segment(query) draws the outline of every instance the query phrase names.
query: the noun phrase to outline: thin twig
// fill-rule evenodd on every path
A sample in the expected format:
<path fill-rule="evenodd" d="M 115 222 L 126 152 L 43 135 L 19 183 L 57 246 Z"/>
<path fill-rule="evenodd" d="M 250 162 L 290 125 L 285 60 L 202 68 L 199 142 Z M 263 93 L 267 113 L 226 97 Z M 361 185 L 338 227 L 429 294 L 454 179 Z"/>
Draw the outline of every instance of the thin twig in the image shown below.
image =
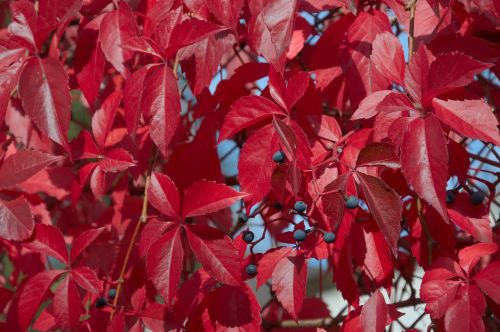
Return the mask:
<path fill-rule="evenodd" d="M 125 274 L 127 269 L 131 254 L 140 231 L 142 225 L 146 223 L 147 219 L 147 210 L 148 200 L 147 191 L 149 186 L 150 180 L 150 175 L 147 175 L 146 182 L 144 192 L 144 196 L 141 214 L 139 219 L 136 225 L 126 253 L 120 273 L 119 277 L 117 281 L 116 295 L 113 302 L 114 307 L 109 318 L 113 319 L 115 312 L 115 307 L 117 306 L 119 297 L 124 281 Z"/>
<path fill-rule="evenodd" d="M 155 148 L 152 153 L 153 156 L 150 160 L 150 164 L 147 173 L 143 197 L 143 201 L 141 213 L 138 221 L 136 225 L 131 239 L 129 243 L 125 257 L 121 268 L 119 277 L 116 282 L 117 284 L 116 294 L 113 303 L 113 309 L 110 316 L 110 320 L 113 319 L 115 313 L 125 276 L 132 251 L 135 246 L 136 241 L 141 229 L 141 226 L 147 222 L 147 215 L 148 197 L 147 193 L 150 182 L 151 175 L 153 171 L 155 163 L 159 156 L 159 150 Z"/>
<path fill-rule="evenodd" d="M 411 61 L 414 51 L 414 25 L 416 8 L 416 4 L 417 0 L 410 0 L 411 2 L 409 5 L 410 14 L 409 23 L 409 27 L 408 44 L 409 52 L 408 56 L 410 62 Z"/>
<path fill-rule="evenodd" d="M 478 154 L 473 154 L 469 153 L 469 157 L 476 160 L 480 161 L 480 162 L 495 166 L 496 167 L 500 167 L 500 163 L 495 161 L 494 160 L 483 157 Z"/>

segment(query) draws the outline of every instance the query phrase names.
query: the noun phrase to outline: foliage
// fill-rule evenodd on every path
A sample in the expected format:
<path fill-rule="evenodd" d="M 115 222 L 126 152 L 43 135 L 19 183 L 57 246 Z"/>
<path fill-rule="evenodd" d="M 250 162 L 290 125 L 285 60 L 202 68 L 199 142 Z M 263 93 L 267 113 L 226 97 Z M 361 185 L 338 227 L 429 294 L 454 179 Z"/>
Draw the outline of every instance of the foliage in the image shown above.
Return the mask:
<path fill-rule="evenodd" d="M 493 0 L 411 0 L 407 1 L 323 0 L 115 0 L 17 0 L 0 3 L 3 27 L 0 31 L 0 120 L 2 124 L 0 158 L 0 330 L 28 330 L 122 331 L 126 330 L 251 331 L 302 328 L 350 331 L 384 331 L 389 324 L 411 329 L 427 314 L 432 328 L 441 331 L 492 331 L 500 328 L 500 228 L 490 223 L 489 213 L 495 201 L 500 162 L 496 147 L 500 145 L 497 116 L 500 103 L 500 2 Z M 307 287 L 318 260 L 321 264 L 319 284 L 330 278 L 349 305 L 334 318 L 324 301 L 321 284 L 319 294 Z M 425 313 L 410 326 L 403 326 L 399 308 L 425 304 Z M 395 297 L 401 279 L 412 292 L 405 298 Z M 482 143 L 491 154 L 485 157 L 470 147 Z M 414 288 L 418 268 L 425 270 L 420 289 Z M 257 296 L 257 288 L 270 292 L 268 302 Z M 474 159 L 491 167 L 473 166 Z"/>

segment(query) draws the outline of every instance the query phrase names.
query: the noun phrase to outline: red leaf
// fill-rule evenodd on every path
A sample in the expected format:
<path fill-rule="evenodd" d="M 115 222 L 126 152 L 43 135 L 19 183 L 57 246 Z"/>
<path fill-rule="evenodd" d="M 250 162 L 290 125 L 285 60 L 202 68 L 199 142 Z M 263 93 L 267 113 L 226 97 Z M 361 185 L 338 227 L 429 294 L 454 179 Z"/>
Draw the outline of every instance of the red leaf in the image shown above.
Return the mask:
<path fill-rule="evenodd" d="M 79 267 L 75 269 L 71 270 L 71 275 L 79 286 L 89 292 L 94 294 L 98 294 L 101 292 L 102 288 L 98 278 L 95 271 L 88 267 L 82 266 L 84 267 Z"/>
<path fill-rule="evenodd" d="M 21 67 L 21 63 L 15 63 L 8 67 L 3 67 L 0 76 L 0 121 L 4 122 L 5 117 L 12 91 L 16 86 L 18 74 Z"/>
<path fill-rule="evenodd" d="M 10 7 L 12 16 L 12 22 L 8 25 L 8 30 L 13 39 L 20 39 L 23 46 L 30 50 L 34 50 L 40 45 L 37 45 L 38 39 L 35 35 L 37 31 L 37 22 L 36 11 L 33 4 L 26 0 L 12 2 Z"/>
<path fill-rule="evenodd" d="M 244 129 L 267 119 L 271 119 L 273 115 L 282 115 L 286 114 L 275 104 L 266 98 L 258 96 L 244 96 L 231 105 L 231 111 L 226 116 L 223 127 L 221 129 L 219 137 L 219 142 L 230 137 Z"/>
<path fill-rule="evenodd" d="M 364 195 L 367 201 L 369 209 L 382 232 L 392 251 L 395 256 L 397 255 L 397 244 L 401 228 L 401 223 L 402 203 L 397 193 L 381 180 L 375 177 L 361 173 L 356 173 L 356 176 L 360 183 Z"/>
<path fill-rule="evenodd" d="M 143 90 L 144 80 L 151 66 L 145 66 L 140 69 L 136 71 L 127 79 L 123 94 L 124 107 L 125 109 L 124 116 L 128 131 L 132 135 L 136 135 L 137 130 L 139 123 L 140 117 L 142 113 L 141 105 L 143 96 Z"/>
<path fill-rule="evenodd" d="M 340 224 L 337 233 L 337 238 L 335 242 L 335 248 L 339 253 L 334 256 L 334 268 L 336 272 L 333 276 L 333 279 L 342 295 L 350 305 L 357 307 L 359 306 L 359 292 L 356 280 L 354 279 L 352 262 L 353 260 L 351 241 L 350 237 L 351 235 L 351 227 L 354 217 L 347 213 Z"/>
<path fill-rule="evenodd" d="M 368 301 L 363 305 L 361 312 L 361 323 L 363 327 L 363 332 L 375 332 L 384 331 L 387 324 L 388 308 L 384 298 L 380 290 L 378 288 L 372 295 Z"/>
<path fill-rule="evenodd" d="M 491 0 L 480 1 L 468 0 L 464 0 L 463 3 L 465 7 L 466 11 L 472 14 L 477 14 L 489 19 L 493 24 L 498 24 L 500 15 L 500 6 L 497 1 Z"/>
<path fill-rule="evenodd" d="M 230 239 L 221 232 L 214 228 L 201 225 L 190 225 L 185 228 L 187 237 L 191 248 L 199 261 L 207 273 L 223 283 L 236 286 L 240 286 L 243 282 L 240 272 L 240 264 L 237 250 L 233 246 Z"/>
<path fill-rule="evenodd" d="M 233 28 L 235 31 L 239 20 L 240 14 L 244 1 L 242 0 L 207 0 L 207 5 L 209 9 L 218 20 L 226 26 Z"/>
<path fill-rule="evenodd" d="M 100 227 L 102 228 L 97 228 L 88 230 L 80 234 L 74 239 L 70 253 L 70 258 L 71 262 L 75 261 L 82 252 L 90 245 L 105 231 L 105 227 Z"/>
<path fill-rule="evenodd" d="M 492 242 L 492 228 L 490 224 L 489 213 L 489 209 L 484 205 L 476 206 L 471 203 L 469 194 L 465 193 L 456 193 L 455 198 L 452 204 L 448 204 L 448 214 L 453 222 L 464 231 L 473 236 L 477 241 L 484 242 Z"/>
<path fill-rule="evenodd" d="M 97 197 L 99 197 L 103 196 L 106 192 L 106 183 L 105 174 L 99 165 L 94 170 L 90 179 L 90 185 L 92 193 Z"/>
<path fill-rule="evenodd" d="M 358 108 L 351 117 L 351 120 L 367 119 L 372 117 L 378 114 L 379 105 L 388 95 L 397 94 L 391 90 L 381 90 L 367 95 L 359 104 Z"/>
<path fill-rule="evenodd" d="M 147 37 L 151 37 L 158 43 L 160 48 L 164 50 L 168 47 L 171 35 L 174 28 L 181 23 L 183 11 L 183 5 L 172 10 L 173 1 L 166 2 L 155 2 L 152 7 L 149 8 L 147 19 L 144 24 L 144 35 Z"/>
<path fill-rule="evenodd" d="M 154 40 L 144 37 L 135 36 L 127 40 L 122 44 L 122 48 L 136 52 L 147 54 L 155 57 L 161 60 L 165 60 L 162 54 L 162 50 L 159 47 Z"/>
<path fill-rule="evenodd" d="M 175 316 L 179 321 L 183 321 L 192 314 L 195 309 L 205 297 L 205 294 L 201 291 L 212 287 L 217 284 L 217 281 L 210 277 L 203 269 L 199 269 L 188 279 L 183 283 L 178 292 L 174 307 Z"/>
<path fill-rule="evenodd" d="M 38 15 L 39 25 L 43 25 L 44 28 L 49 27 L 54 27 L 61 23 L 63 23 L 77 15 L 81 8 L 84 0 L 67 0 L 63 1 L 55 0 L 42 0 L 39 2 Z"/>
<path fill-rule="evenodd" d="M 302 184 L 302 174 L 300 169 L 297 165 L 297 163 L 293 163 L 289 169 L 288 180 L 291 186 L 292 192 L 294 196 L 298 196 L 301 190 Z"/>
<path fill-rule="evenodd" d="M 438 118 L 444 123 L 457 132 L 467 137 L 483 140 L 494 144 L 500 146 L 500 138 L 497 119 L 493 113 L 491 108 L 488 104 L 481 100 L 470 100 L 458 101 L 450 100 L 446 101 L 435 98 L 432 101 L 433 108 Z"/>
<path fill-rule="evenodd" d="M 53 312 L 58 326 L 65 327 L 76 327 L 79 322 L 80 315 L 82 312 L 82 308 L 77 288 L 71 274 L 68 274 L 61 283 L 56 290 L 53 302 Z"/>
<path fill-rule="evenodd" d="M 493 254 L 498 250 L 498 246 L 494 243 L 481 243 L 473 245 L 464 248 L 464 249 L 460 250 L 458 255 L 459 259 L 460 266 L 468 273 L 473 269 L 482 257 Z"/>
<path fill-rule="evenodd" d="M 201 180 L 218 181 L 223 181 L 223 177 L 221 173 L 221 164 L 216 147 L 215 123 L 209 119 L 205 118 L 197 132 L 196 136 L 192 142 L 186 144 L 182 144 L 172 155 L 168 164 L 167 163 L 166 171 L 173 179 L 180 192 L 184 193 L 186 188 L 196 182 Z"/>
<path fill-rule="evenodd" d="M 181 62 L 181 67 L 185 72 L 191 87 L 194 94 L 198 95 L 208 88 L 211 83 L 214 76 L 217 72 L 224 55 L 231 51 L 233 46 L 236 42 L 234 35 L 227 30 L 210 36 L 194 44 L 185 47 L 178 51 L 178 57 Z M 228 97 L 233 98 L 229 94 Z"/>
<path fill-rule="evenodd" d="M 10 8 L 12 13 L 12 23 L 9 24 L 9 33 L 12 37 L 11 38 L 30 51 L 38 51 L 37 48 L 40 48 L 46 37 L 49 31 L 43 31 L 40 34 L 38 23 L 37 11 L 34 5 L 28 1 L 24 0 L 20 1 L 11 2 Z"/>
<path fill-rule="evenodd" d="M 396 119 L 400 119 L 403 114 L 402 112 L 414 109 L 413 104 L 404 93 L 391 93 L 385 94 L 386 90 L 382 90 L 374 93 L 367 97 L 361 102 L 360 107 L 356 112 L 351 119 L 356 119 L 369 118 L 378 114 L 374 127 L 375 131 L 373 136 L 385 138 L 384 131 L 380 129 L 381 125 L 380 124 L 381 120 L 390 121 L 386 126 L 389 127 Z M 385 130 L 389 130 L 389 128 L 384 128 Z"/>
<path fill-rule="evenodd" d="M 298 54 L 303 50 L 307 42 L 308 38 L 312 32 L 313 28 L 308 21 L 301 16 L 297 16 L 295 21 L 292 36 L 288 50 L 286 54 L 286 58 L 290 60 L 291 59 L 295 59 Z"/>
<path fill-rule="evenodd" d="M 308 72 L 300 72 L 288 80 L 287 87 L 285 92 L 285 96 L 286 102 L 288 109 L 292 109 L 292 108 L 305 94 L 308 87 L 309 87 L 310 75 Z"/>
<path fill-rule="evenodd" d="M 269 125 L 255 132 L 246 142 L 241 150 L 240 157 L 238 164 L 238 174 L 240 185 L 242 190 L 251 194 L 251 206 L 261 200 L 269 191 L 271 187 L 271 180 L 273 169 L 273 164 L 272 157 L 279 147 L 278 138 L 272 125 Z"/>
<path fill-rule="evenodd" d="M 151 119 L 150 137 L 165 157 L 166 156 L 169 143 L 173 136 L 178 125 L 181 108 L 180 103 L 180 97 L 176 79 L 171 69 L 166 65 L 161 65 L 150 68 L 144 78 L 143 92 L 141 102 L 142 109 Z"/>
<path fill-rule="evenodd" d="M 41 272 L 30 279 L 28 281 L 23 288 L 20 294 L 18 305 L 18 316 L 19 324 L 23 331 L 27 329 L 37 310 L 49 291 L 50 285 L 65 271 L 57 270 L 49 270 Z"/>
<path fill-rule="evenodd" d="M 70 189 L 70 185 L 74 175 L 70 167 L 52 167 L 41 171 L 23 182 L 18 187 L 25 192 L 31 194 L 36 194 L 41 192 L 45 192 L 49 196 L 53 197 L 59 200 L 62 200 L 66 198 L 71 194 Z"/>
<path fill-rule="evenodd" d="M 405 63 L 403 50 L 401 44 L 395 35 L 389 32 L 384 32 L 384 33 L 377 35 L 372 45 L 372 52 L 370 59 L 374 64 L 378 71 L 383 74 L 392 81 L 400 85 L 404 85 Z"/>
<path fill-rule="evenodd" d="M 155 218 L 151 218 L 146 224 L 141 233 L 141 237 L 139 247 L 139 256 L 142 257 L 147 254 L 148 251 L 152 244 L 161 237 L 164 232 L 169 229 L 175 227 L 176 223 L 170 222 L 166 222 L 162 220 L 159 220 Z"/>
<path fill-rule="evenodd" d="M 34 322 L 33 321 L 32 329 L 37 330 L 43 331 L 47 331 L 55 327 L 56 325 L 55 319 L 52 314 L 48 313 L 48 308 L 45 308 L 40 314 Z"/>
<path fill-rule="evenodd" d="M 401 150 L 401 161 L 402 169 L 409 184 L 413 186 L 413 190 L 436 210 L 446 222 L 448 218 L 446 210 L 445 195 L 446 183 L 448 179 L 448 155 L 446 142 L 439 121 L 434 117 L 430 116 L 425 118 L 419 118 L 411 122 L 406 133 L 405 133 Z"/>
<path fill-rule="evenodd" d="M 458 298 L 455 302 L 451 304 L 446 313 L 444 320 L 446 331 L 467 332 L 483 332 L 485 329 L 482 317 L 486 307 L 486 303 L 483 295 L 477 286 L 471 285 L 465 285 L 459 290 Z"/>
<path fill-rule="evenodd" d="M 195 43 L 207 38 L 211 35 L 227 30 L 227 27 L 222 26 L 202 20 L 196 19 L 188 19 L 174 27 L 170 40 L 170 44 L 167 52 L 172 53 L 181 48 Z"/>
<path fill-rule="evenodd" d="M 263 3 L 258 13 L 253 13 L 252 18 L 249 24 L 249 35 L 253 45 L 259 55 L 260 54 L 271 63 L 276 63 L 282 55 L 287 49 L 293 33 L 293 23 L 295 18 L 296 0 L 271 0 Z"/>
<path fill-rule="evenodd" d="M 168 328 L 173 328 L 174 324 L 170 323 L 171 316 L 173 316 L 166 311 L 165 306 L 158 303 L 153 303 L 147 307 L 141 314 L 141 320 L 147 330 L 156 331 L 163 330 L 166 324 Z"/>
<path fill-rule="evenodd" d="M 269 92 L 272 97 L 277 104 L 282 108 L 287 111 L 289 111 L 286 100 L 286 87 L 284 79 L 282 75 L 278 72 L 276 70 L 273 66 L 270 66 L 269 79 L 268 88 L 269 86 Z"/>
<path fill-rule="evenodd" d="M 104 157 L 99 163 L 99 168 L 104 172 L 117 172 L 125 170 L 131 167 L 135 166 L 135 162 L 129 152 L 121 148 L 116 148 L 107 152 Z"/>
<path fill-rule="evenodd" d="M 435 59 L 430 51 L 426 48 L 423 42 L 419 47 L 406 67 L 405 84 L 406 89 L 413 98 L 418 101 L 421 101 L 425 94 L 428 88 L 428 75 L 429 69 L 431 64 Z"/>
<path fill-rule="evenodd" d="M 178 287 L 184 262 L 183 258 L 184 254 L 182 245 L 181 228 L 176 226 L 175 228 L 167 232 L 160 238 L 152 244 L 148 253 L 146 261 L 147 272 L 148 276 L 165 301 L 165 304 L 170 308 Z"/>
<path fill-rule="evenodd" d="M 0 217 L 2 221 L 0 224 L 0 236 L 8 240 L 17 241 L 21 241 L 30 237 L 34 228 L 34 222 L 30 207 L 30 206 L 24 197 L 21 196 L 12 201 L 6 201 L 0 200 Z"/>
<path fill-rule="evenodd" d="M 394 268 L 393 260 L 389 245 L 381 232 L 371 232 L 363 229 L 363 236 L 366 248 L 366 252 L 362 260 L 363 264 L 362 268 L 366 273 L 369 278 L 376 282 L 376 285 L 382 285 L 392 279 Z M 354 255 L 364 253 L 358 248 Z"/>
<path fill-rule="evenodd" d="M 247 194 L 236 191 L 226 185 L 202 180 L 191 185 L 186 191 L 182 208 L 182 214 L 183 218 L 203 215 L 218 211 L 230 206 L 242 198 L 247 196 Z M 210 192 L 210 196 L 206 194 Z"/>
<path fill-rule="evenodd" d="M 448 91 L 467 85 L 473 81 L 474 75 L 484 70 L 488 69 L 491 65 L 477 61 L 470 57 L 462 54 L 449 54 L 438 56 L 432 63 L 429 69 L 428 76 L 428 87 L 424 96 L 422 96 L 422 102 L 425 104 L 434 97 Z"/>
<path fill-rule="evenodd" d="M 450 162 L 449 175 L 451 176 L 455 175 L 458 179 L 458 182 L 463 185 L 467 178 L 467 174 L 469 169 L 470 163 L 469 155 L 466 149 L 463 145 L 452 140 L 449 140 L 448 145 L 449 157 L 452 162 Z"/>
<path fill-rule="evenodd" d="M 401 167 L 400 166 L 399 158 L 398 158 L 394 151 L 394 146 L 389 143 L 371 143 L 362 149 L 358 155 L 356 163 L 356 167 L 371 166 L 383 166 L 396 169 Z"/>
<path fill-rule="evenodd" d="M 331 141 L 331 142 L 335 142 L 339 141 L 342 136 L 342 131 L 337 120 L 333 117 L 321 114 L 323 115 L 318 116 L 314 115 L 308 116 L 307 119 L 313 130 L 318 137 Z"/>
<path fill-rule="evenodd" d="M 321 196 L 321 203 L 320 208 L 327 219 L 332 230 L 336 230 L 340 224 L 344 215 L 345 203 L 342 192 L 345 192 L 346 182 L 350 174 L 343 174 L 325 186 L 324 190 L 323 190 L 325 194 Z"/>
<path fill-rule="evenodd" d="M 285 148 L 284 151 L 289 161 L 295 161 L 297 152 L 297 139 L 294 132 L 290 126 L 285 123 L 285 121 L 278 119 L 274 117 L 273 120 L 273 125 L 276 132 L 280 139 L 281 143 Z"/>
<path fill-rule="evenodd" d="M 274 249 L 269 251 L 259 260 L 258 265 L 257 284 L 257 288 L 259 288 L 263 285 L 270 279 L 275 268 L 282 258 L 287 257 L 291 254 L 292 248 L 290 247 L 282 247 Z"/>
<path fill-rule="evenodd" d="M 105 60 L 98 37 L 101 21 L 103 16 L 99 16 L 87 24 L 80 32 L 74 56 L 74 66 L 79 86 L 89 104 L 93 105 L 98 95 L 104 74 L 105 64 Z"/>
<path fill-rule="evenodd" d="M 422 283 L 426 283 L 430 280 L 444 280 L 458 278 L 463 280 L 467 278 L 464 272 L 458 263 L 454 260 L 448 257 L 442 257 L 433 262 L 431 266 L 426 272 L 423 278 Z"/>
<path fill-rule="evenodd" d="M 79 135 L 77 139 L 76 139 L 71 142 L 72 151 L 72 158 L 77 160 L 82 159 L 97 159 L 102 157 L 101 155 L 102 151 L 98 148 L 91 134 L 87 130 L 82 130 Z"/>
<path fill-rule="evenodd" d="M 96 142 L 102 150 L 104 149 L 108 135 L 112 127 L 118 107 L 121 101 L 122 97 L 121 91 L 115 91 L 106 98 L 102 105 L 100 109 L 96 111 L 92 119 L 92 131 Z"/>
<path fill-rule="evenodd" d="M 293 319 L 298 319 L 300 310 L 306 293 L 307 273 L 307 263 L 303 255 L 296 252 L 288 256 L 284 257 L 277 263 L 272 275 L 272 288 L 280 302 L 287 312 L 291 315 Z"/>
<path fill-rule="evenodd" d="M 448 209 L 448 214 L 453 222 L 464 231 L 473 236 L 477 240 L 481 242 L 492 242 L 492 230 L 489 219 L 488 217 L 484 218 L 470 218 L 465 216 L 453 209 Z"/>
<path fill-rule="evenodd" d="M 143 308 L 146 300 L 146 287 L 144 286 L 135 291 L 132 295 L 130 301 L 133 308 L 136 312 L 140 312 Z"/>
<path fill-rule="evenodd" d="M 378 34 L 391 31 L 389 22 L 386 14 L 379 11 L 375 10 L 370 12 L 360 12 L 350 27 L 347 32 L 345 45 L 341 54 L 341 63 L 342 69 L 345 75 L 346 85 L 346 90 L 353 109 L 357 108 L 361 100 L 371 93 L 381 90 L 387 89 L 390 83 L 383 73 L 379 71 L 371 60 L 370 56 L 372 49 L 372 44 Z"/>
<path fill-rule="evenodd" d="M 450 306 L 455 300 L 457 292 L 461 285 L 461 281 L 457 280 L 431 280 L 431 281 L 423 283 L 420 290 L 420 295 L 423 301 L 426 302 L 426 312 L 430 313 L 431 317 L 435 319 L 441 318 L 446 312 Z"/>
<path fill-rule="evenodd" d="M 71 115 L 71 98 L 68 83 L 68 77 L 63 67 L 58 61 L 51 58 L 32 58 L 26 61 L 21 72 L 18 85 L 18 91 L 24 109 L 28 115 L 42 132 L 54 141 L 68 149 L 68 137 L 67 137 Z"/>
<path fill-rule="evenodd" d="M 33 241 L 24 244 L 25 247 L 31 250 L 56 258 L 62 262 L 68 265 L 68 251 L 64 240 L 63 235 L 59 229 L 53 226 L 46 225 L 42 224 L 36 224 L 35 229 L 35 236 Z"/>
<path fill-rule="evenodd" d="M 119 9 L 110 12 L 105 15 L 101 22 L 99 33 L 99 40 L 104 54 L 106 58 L 113 66 L 116 70 L 126 77 L 129 75 L 129 70 L 127 69 L 126 62 L 132 58 L 133 52 L 126 50 L 120 46 L 127 40 L 137 35 L 138 35 L 138 28 L 134 17 L 131 11 L 125 3 L 121 2 L 120 3 Z"/>
<path fill-rule="evenodd" d="M 0 168 L 0 188 L 10 188 L 21 183 L 42 170 L 53 163 L 62 159 L 62 157 L 54 156 L 41 152 L 33 150 L 21 150 L 6 158 Z"/>
<path fill-rule="evenodd" d="M 474 280 L 484 293 L 492 299 L 498 304 L 500 304 L 500 262 L 492 262 L 478 273 L 474 278 Z"/>
<path fill-rule="evenodd" d="M 252 322 L 255 319 L 260 319 L 260 311 L 258 316 L 254 318 L 253 315 L 252 304 L 249 297 L 249 292 L 253 292 L 249 289 L 227 285 L 223 285 L 215 290 L 213 294 L 211 294 L 211 305 L 209 309 L 213 314 L 218 323 L 226 327 L 241 327 Z"/>
<path fill-rule="evenodd" d="M 148 201 L 159 211 L 167 216 L 172 217 L 180 217 L 180 200 L 178 192 L 176 187 L 172 180 L 166 175 L 160 173 L 154 172 L 151 177 L 151 181 L 148 190 Z"/>
<path fill-rule="evenodd" d="M 347 31 L 352 24 L 352 23 L 357 17 L 352 14 L 344 15 L 334 22 L 330 24 L 316 44 L 312 52 L 311 59 L 312 69 L 334 68 L 340 66 L 340 55 L 338 51 L 343 43 L 345 42 L 345 36 Z"/>
<path fill-rule="evenodd" d="M 107 327 L 106 332 L 121 332 L 125 330 L 126 331 L 124 310 L 119 309 L 117 313 L 109 323 Z"/>

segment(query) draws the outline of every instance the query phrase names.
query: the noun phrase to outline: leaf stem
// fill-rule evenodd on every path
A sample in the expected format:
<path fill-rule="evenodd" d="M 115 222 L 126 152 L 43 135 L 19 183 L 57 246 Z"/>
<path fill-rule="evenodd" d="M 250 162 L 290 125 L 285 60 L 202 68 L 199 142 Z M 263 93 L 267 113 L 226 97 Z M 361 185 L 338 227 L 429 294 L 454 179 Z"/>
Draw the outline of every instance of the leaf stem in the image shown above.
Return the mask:
<path fill-rule="evenodd" d="M 154 169 L 155 163 L 159 156 L 159 149 L 154 148 L 152 153 L 146 179 L 143 197 L 143 202 L 140 216 L 138 221 L 136 225 L 131 239 L 129 243 L 125 257 L 121 268 L 119 277 L 117 281 L 116 295 L 113 301 L 113 309 L 110 316 L 110 320 L 112 320 L 114 316 L 118 302 L 125 276 L 125 275 L 131 255 L 132 251 L 135 246 L 136 241 L 141 229 L 142 225 L 147 222 L 147 216 L 148 196 L 147 194 L 151 179 L 151 175 Z"/>
<path fill-rule="evenodd" d="M 409 7 L 410 12 L 409 25 L 408 45 L 409 51 L 408 58 L 409 56 L 409 61 L 411 61 L 414 51 L 414 25 L 416 8 L 416 4 L 417 0 L 410 0 Z"/>
<path fill-rule="evenodd" d="M 131 239 L 121 268 L 119 277 L 117 281 L 116 295 L 113 302 L 113 309 L 111 313 L 110 319 L 113 319 L 120 294 L 124 280 L 125 275 L 132 251 L 135 245 L 136 240 L 140 232 L 141 226 L 146 223 L 147 219 L 147 211 L 148 199 L 147 192 L 150 182 L 150 175 L 148 175 L 146 179 L 142 209 L 138 222 L 137 222 Z"/>

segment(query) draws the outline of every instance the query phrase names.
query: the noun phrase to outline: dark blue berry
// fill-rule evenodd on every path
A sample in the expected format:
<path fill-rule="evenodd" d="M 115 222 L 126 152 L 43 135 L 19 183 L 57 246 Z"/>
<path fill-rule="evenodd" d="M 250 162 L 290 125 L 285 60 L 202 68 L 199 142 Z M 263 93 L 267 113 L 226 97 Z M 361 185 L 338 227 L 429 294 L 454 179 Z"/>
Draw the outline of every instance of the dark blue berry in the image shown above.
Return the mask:
<path fill-rule="evenodd" d="M 254 233 L 251 231 L 248 230 L 243 232 L 243 240 L 247 243 L 251 243 L 254 239 Z"/>
<path fill-rule="evenodd" d="M 107 302 L 105 298 L 101 297 L 97 299 L 95 303 L 95 307 L 99 308 L 103 308 L 104 307 L 107 305 Z"/>
<path fill-rule="evenodd" d="M 238 219 L 239 222 L 242 223 L 246 223 L 249 219 L 247 215 L 243 214 L 241 214 Z"/>
<path fill-rule="evenodd" d="M 484 194 L 481 192 L 476 192 L 478 191 L 474 192 L 470 195 L 470 200 L 473 205 L 477 205 L 482 204 L 485 198 Z"/>
<path fill-rule="evenodd" d="M 305 202 L 301 201 L 296 201 L 294 205 L 294 210 L 300 213 L 302 213 L 306 211 L 307 206 Z"/>
<path fill-rule="evenodd" d="M 275 163 L 280 163 L 284 162 L 286 157 L 283 151 L 279 150 L 280 151 L 277 151 L 273 154 L 272 159 Z"/>
<path fill-rule="evenodd" d="M 281 203 L 277 202 L 274 204 L 274 208 L 278 210 L 282 210 L 283 207 Z"/>
<path fill-rule="evenodd" d="M 453 190 L 447 190 L 446 193 L 446 203 L 449 204 L 453 203 L 455 199 L 455 195 Z"/>
<path fill-rule="evenodd" d="M 245 271 L 247 274 L 252 276 L 256 274 L 257 272 L 257 266 L 254 264 L 251 263 L 246 266 Z"/>
<path fill-rule="evenodd" d="M 336 237 L 336 235 L 334 233 L 330 232 L 326 232 L 323 234 L 324 240 L 327 243 L 333 243 L 335 241 Z"/>
<path fill-rule="evenodd" d="M 116 292 L 117 292 L 115 288 L 110 288 L 112 289 L 109 289 L 108 293 L 108 297 L 111 298 L 115 298 L 116 296 Z"/>
<path fill-rule="evenodd" d="M 298 242 L 301 242 L 305 240 L 307 235 L 307 234 L 304 230 L 298 229 L 299 230 L 295 230 L 293 235 L 295 240 Z"/>
<path fill-rule="evenodd" d="M 349 209 L 354 209 L 358 206 L 359 202 L 359 201 L 358 197 L 354 196 L 350 195 L 352 196 L 348 196 L 345 202 L 345 206 Z"/>

